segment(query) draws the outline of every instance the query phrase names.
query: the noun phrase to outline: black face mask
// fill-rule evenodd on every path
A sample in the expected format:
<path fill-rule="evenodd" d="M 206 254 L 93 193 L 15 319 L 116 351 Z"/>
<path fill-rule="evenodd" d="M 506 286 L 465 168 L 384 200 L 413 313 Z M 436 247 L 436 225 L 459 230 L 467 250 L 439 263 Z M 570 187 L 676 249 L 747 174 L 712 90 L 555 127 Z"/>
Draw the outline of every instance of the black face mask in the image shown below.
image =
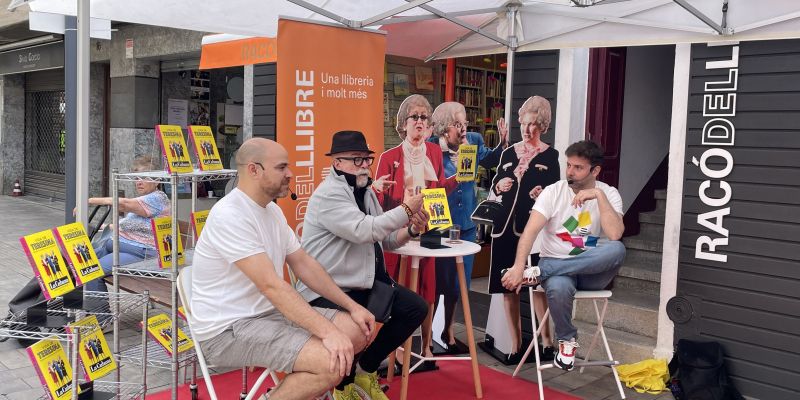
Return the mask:
<path fill-rule="evenodd" d="M 348 184 L 356 190 L 360 189 L 356 186 L 357 177 L 356 175 L 344 172 L 335 168 L 334 169 L 337 173 L 345 178 Z M 368 178 L 367 184 L 364 188 L 360 188 L 363 189 L 368 188 L 372 183 L 373 182 L 372 177 Z"/>

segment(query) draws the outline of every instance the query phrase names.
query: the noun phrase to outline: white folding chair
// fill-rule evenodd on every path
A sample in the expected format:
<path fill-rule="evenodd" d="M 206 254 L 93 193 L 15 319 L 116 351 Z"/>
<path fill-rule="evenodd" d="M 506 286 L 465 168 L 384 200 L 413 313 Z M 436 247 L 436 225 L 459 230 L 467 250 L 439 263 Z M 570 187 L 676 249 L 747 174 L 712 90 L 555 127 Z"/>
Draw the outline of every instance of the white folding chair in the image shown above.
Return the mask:
<path fill-rule="evenodd" d="M 196 337 L 193 332 L 191 323 L 189 322 L 191 313 L 190 302 L 192 294 L 191 288 L 192 270 L 192 266 L 186 266 L 180 272 L 177 279 L 177 285 L 179 296 L 187 317 L 186 320 L 192 337 Z M 194 347 L 207 389 L 212 400 L 218 400 L 209 372 L 209 367 L 206 362 L 198 340 L 194 340 Z M 252 388 L 243 399 L 248 400 L 252 400 L 255 396 L 257 391 L 269 375 L 276 384 L 280 381 L 271 369 L 265 369 L 258 378 Z M 245 381 L 242 385 L 246 385 Z"/>
<path fill-rule="evenodd" d="M 611 367 L 615 381 L 622 399 L 626 399 L 625 394 L 615 367 L 619 362 L 614 360 L 612 355 L 604 329 L 603 323 L 609 299 L 612 295 L 611 290 L 585 291 L 577 290 L 574 297 L 575 301 L 582 300 L 591 300 L 594 306 L 597 322 L 596 331 L 586 352 L 584 361 L 576 361 L 574 366 L 579 366 L 581 374 L 586 366 L 607 366 Z M 533 336 L 532 340 L 521 360 L 512 374 L 515 378 L 531 351 L 534 351 L 537 371 L 537 380 L 540 400 L 544 400 L 544 394 L 541 370 L 555 367 L 552 363 L 542 365 L 539 350 L 539 337 L 544 326 L 549 323 L 550 314 L 548 307 L 543 316 L 541 325 L 537 326 L 537 319 L 534 307 L 534 290 L 542 293 L 546 291 L 540 286 L 528 286 L 532 332 Z M 597 343 L 597 336 L 601 336 L 608 360 L 590 361 L 589 359 L 592 351 Z M 598 306 L 598 302 L 602 302 L 602 311 Z"/>

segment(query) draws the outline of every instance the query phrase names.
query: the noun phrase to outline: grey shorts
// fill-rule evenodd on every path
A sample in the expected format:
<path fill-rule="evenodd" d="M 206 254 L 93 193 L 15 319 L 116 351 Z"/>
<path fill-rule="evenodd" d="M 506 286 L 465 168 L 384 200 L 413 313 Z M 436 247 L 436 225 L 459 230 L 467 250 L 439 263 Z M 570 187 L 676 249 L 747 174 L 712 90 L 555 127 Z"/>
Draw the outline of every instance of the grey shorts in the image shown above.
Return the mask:
<path fill-rule="evenodd" d="M 309 332 L 287 319 L 277 309 L 254 317 L 247 318 L 236 321 L 233 325 L 218 335 L 200 343 L 207 364 L 219 367 L 232 367 L 255 366 L 269 368 L 277 371 L 292 372 L 299 353 L 311 336 Z M 332 321 L 338 310 L 312 307 L 318 312 L 328 319 Z"/>

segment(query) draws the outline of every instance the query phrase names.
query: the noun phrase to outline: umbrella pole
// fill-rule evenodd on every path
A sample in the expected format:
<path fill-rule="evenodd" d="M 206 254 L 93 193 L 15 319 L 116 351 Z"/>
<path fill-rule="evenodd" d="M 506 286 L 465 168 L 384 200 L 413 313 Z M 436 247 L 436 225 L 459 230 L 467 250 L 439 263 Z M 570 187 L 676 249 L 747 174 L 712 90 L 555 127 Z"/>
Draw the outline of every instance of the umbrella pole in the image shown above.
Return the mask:
<path fill-rule="evenodd" d="M 507 58 L 506 85 L 504 117 L 510 128 L 513 88 L 514 69 L 515 53 L 517 45 L 516 28 L 516 18 L 519 6 L 517 4 L 513 4 L 508 7 L 507 15 L 509 29 L 508 32 L 508 43 Z"/>

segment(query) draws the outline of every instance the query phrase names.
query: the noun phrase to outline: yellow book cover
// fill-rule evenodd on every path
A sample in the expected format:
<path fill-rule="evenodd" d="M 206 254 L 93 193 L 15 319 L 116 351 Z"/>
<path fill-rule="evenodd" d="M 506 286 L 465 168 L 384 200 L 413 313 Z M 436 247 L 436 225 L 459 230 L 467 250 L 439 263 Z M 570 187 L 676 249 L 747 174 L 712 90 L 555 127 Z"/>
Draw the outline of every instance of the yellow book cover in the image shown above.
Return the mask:
<path fill-rule="evenodd" d="M 429 213 L 428 229 L 444 229 L 450 227 L 452 224 L 446 192 L 444 188 L 437 188 L 433 189 L 424 189 L 420 192 L 423 194 L 423 207 Z"/>
<path fill-rule="evenodd" d="M 475 179 L 477 168 L 477 145 L 469 145 L 463 144 L 459 146 L 457 165 L 456 180 L 459 182 L 463 182 L 474 181 Z"/>
<path fill-rule="evenodd" d="M 57 338 L 53 338 L 43 339 L 27 348 L 27 352 L 43 386 L 45 387 L 48 398 L 52 400 L 65 400 L 71 398 L 72 384 L 72 368 L 70 364 L 65 351 L 60 342 Z"/>
<path fill-rule="evenodd" d="M 69 275 L 68 269 L 63 259 L 55 237 L 51 230 L 47 230 L 25 236 L 19 239 L 22 246 L 31 265 L 46 299 L 49 300 L 67 293 L 74 289 L 74 285 Z"/>
<path fill-rule="evenodd" d="M 172 216 L 166 216 L 152 219 L 152 226 L 155 240 L 154 244 L 158 251 L 159 259 L 159 264 L 161 268 L 172 268 Z M 178 252 L 178 266 L 184 265 L 184 252 L 180 235 L 179 233 L 177 238 Z"/>
<path fill-rule="evenodd" d="M 199 238 L 201 233 L 209 214 L 210 210 L 205 210 L 201 211 L 196 211 L 191 214 L 192 227 L 194 232 L 195 241 Z"/>
<path fill-rule="evenodd" d="M 158 265 L 162 268 L 172 268 L 172 216 L 167 216 L 165 217 L 153 218 L 152 222 L 153 228 L 153 236 L 155 237 L 156 241 L 155 245 L 158 250 Z M 183 249 L 183 244 L 181 241 L 181 235 L 178 233 L 178 266 L 182 266 L 184 262 Z"/>
<path fill-rule="evenodd" d="M 178 316 L 185 321 L 187 320 L 186 313 L 185 315 L 185 310 L 183 306 L 179 306 L 177 312 Z"/>
<path fill-rule="evenodd" d="M 165 314 L 160 314 L 147 319 L 147 328 L 148 334 L 154 338 L 165 350 L 167 354 L 172 355 L 172 320 Z M 184 334 L 182 330 L 178 329 L 178 353 L 183 352 L 193 347 L 193 342 Z"/>
<path fill-rule="evenodd" d="M 166 160 L 166 170 L 170 173 L 176 172 L 181 173 L 189 173 L 193 172 L 188 150 L 181 127 L 176 125 L 157 125 L 156 130 L 161 146 L 164 157 Z"/>
<path fill-rule="evenodd" d="M 67 254 L 66 260 L 75 276 L 77 285 L 83 285 L 92 280 L 102 278 L 105 274 L 99 263 L 99 261 L 88 237 L 81 223 L 77 222 L 54 228 L 53 232 L 62 250 L 63 254 Z"/>
<path fill-rule="evenodd" d="M 75 330 L 74 327 L 83 326 L 88 327 L 81 329 L 81 340 L 79 346 L 79 359 L 83 367 L 85 376 L 87 381 L 93 381 L 108 374 L 116 369 L 116 364 L 113 357 L 107 342 L 97 320 L 96 316 L 92 315 L 69 324 L 66 328 L 67 332 L 71 333 Z"/>
<path fill-rule="evenodd" d="M 210 171 L 219 170 L 223 167 L 215 141 L 214 135 L 209 126 L 190 125 L 188 128 L 189 136 L 195 150 L 197 157 L 199 169 L 203 171 Z"/>

